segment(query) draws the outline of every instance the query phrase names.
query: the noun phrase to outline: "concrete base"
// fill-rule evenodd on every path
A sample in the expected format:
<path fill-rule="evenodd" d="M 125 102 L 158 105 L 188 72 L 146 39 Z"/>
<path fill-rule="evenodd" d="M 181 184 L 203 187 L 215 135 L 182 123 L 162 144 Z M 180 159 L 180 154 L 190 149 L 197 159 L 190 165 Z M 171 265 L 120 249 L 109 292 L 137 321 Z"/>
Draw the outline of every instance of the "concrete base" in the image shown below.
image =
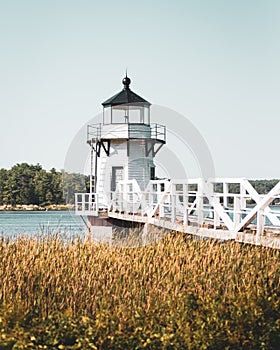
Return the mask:
<path fill-rule="evenodd" d="M 105 218 L 104 217 L 100 217 L 88 216 L 88 225 L 90 232 L 90 237 L 97 243 L 101 243 L 108 244 L 112 246 L 117 246 L 130 247 L 141 246 L 155 242 L 158 239 L 166 234 L 167 230 L 163 227 L 159 227 L 146 223 L 136 222 L 109 217 Z"/>

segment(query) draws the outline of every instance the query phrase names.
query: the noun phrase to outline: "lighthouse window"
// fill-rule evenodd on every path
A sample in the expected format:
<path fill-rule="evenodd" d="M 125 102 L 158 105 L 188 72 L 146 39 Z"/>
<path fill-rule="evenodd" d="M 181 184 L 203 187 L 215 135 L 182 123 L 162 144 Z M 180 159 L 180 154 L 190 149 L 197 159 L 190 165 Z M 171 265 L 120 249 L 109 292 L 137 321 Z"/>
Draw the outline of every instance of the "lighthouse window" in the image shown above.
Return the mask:
<path fill-rule="evenodd" d="M 115 124 L 121 124 L 128 123 L 129 117 L 129 111 L 127 106 L 115 106 L 117 107 L 112 107 L 112 123 Z"/>
<path fill-rule="evenodd" d="M 143 119 L 144 119 L 143 123 L 146 124 L 150 125 L 150 108 L 145 106 L 143 109 Z"/>
<path fill-rule="evenodd" d="M 138 109 L 130 109 L 129 112 L 129 123 L 142 123 L 140 119 L 140 110 Z"/>
<path fill-rule="evenodd" d="M 145 124 L 149 124 L 149 107 L 139 103 L 136 104 L 131 104 L 130 103 L 128 113 L 129 111 L 129 123 Z"/>
<path fill-rule="evenodd" d="M 111 108 L 104 108 L 103 113 L 103 124 L 110 124 L 111 122 Z"/>

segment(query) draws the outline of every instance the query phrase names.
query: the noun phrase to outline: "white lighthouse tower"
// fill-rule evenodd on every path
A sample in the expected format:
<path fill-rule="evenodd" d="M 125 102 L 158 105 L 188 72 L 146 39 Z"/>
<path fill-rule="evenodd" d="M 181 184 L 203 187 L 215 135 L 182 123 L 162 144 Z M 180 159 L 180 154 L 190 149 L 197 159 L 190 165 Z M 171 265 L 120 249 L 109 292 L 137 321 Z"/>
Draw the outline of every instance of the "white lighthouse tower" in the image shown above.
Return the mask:
<path fill-rule="evenodd" d="M 120 92 L 103 102 L 103 118 L 102 123 L 92 125 L 88 125 L 87 141 L 91 148 L 91 168 L 92 170 L 90 192 L 90 199 L 83 201 L 88 203 L 85 207 L 89 221 L 93 231 L 98 229 L 104 233 L 105 227 L 113 225 L 109 217 L 104 217 L 104 213 L 108 208 L 116 190 L 119 184 L 123 182 L 135 181 L 141 191 L 145 190 L 150 180 L 155 180 L 155 165 L 153 160 L 157 153 L 164 144 L 166 140 L 166 133 L 165 126 L 157 124 L 152 124 L 150 120 L 150 108 L 151 104 L 146 100 L 135 93 L 130 88 L 131 79 L 126 76 L 123 80 L 123 88 Z M 94 202 L 94 207 L 89 203 Z"/>

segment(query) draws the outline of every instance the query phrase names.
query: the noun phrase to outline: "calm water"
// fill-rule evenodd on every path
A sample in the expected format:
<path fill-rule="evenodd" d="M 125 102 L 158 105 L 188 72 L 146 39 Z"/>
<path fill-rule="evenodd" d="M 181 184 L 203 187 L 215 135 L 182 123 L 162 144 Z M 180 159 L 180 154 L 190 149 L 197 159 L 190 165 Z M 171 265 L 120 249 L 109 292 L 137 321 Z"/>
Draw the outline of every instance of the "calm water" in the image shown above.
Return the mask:
<path fill-rule="evenodd" d="M 16 236 L 20 234 L 37 235 L 44 234 L 57 233 L 62 236 L 67 238 L 78 237 L 84 238 L 86 230 L 86 224 L 80 216 L 76 216 L 73 211 L 0 211 L 0 235 L 4 234 L 4 236 Z M 271 208 L 275 214 L 280 212 L 280 207 L 279 206 Z"/>
<path fill-rule="evenodd" d="M 76 237 L 80 236 L 83 237 L 85 233 L 86 227 L 84 222 L 80 216 L 76 216 L 73 211 L 0 211 L 0 234 L 12 236 L 16 236 L 20 234 L 36 235 L 44 233 L 44 234 L 57 233 L 66 237 Z"/>

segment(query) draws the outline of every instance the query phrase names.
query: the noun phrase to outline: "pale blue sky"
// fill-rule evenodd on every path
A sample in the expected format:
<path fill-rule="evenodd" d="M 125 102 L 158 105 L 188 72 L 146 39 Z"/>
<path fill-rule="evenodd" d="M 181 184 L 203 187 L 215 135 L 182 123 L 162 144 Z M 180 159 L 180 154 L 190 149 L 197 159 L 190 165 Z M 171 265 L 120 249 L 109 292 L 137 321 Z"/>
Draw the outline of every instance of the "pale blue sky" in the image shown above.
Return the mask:
<path fill-rule="evenodd" d="M 76 1 L 0 0 L 0 45 L 1 49 L 0 82 L 0 115 L 1 119 L 0 140 L 0 167 L 8 168 L 19 162 L 39 163 L 48 169 L 52 167 L 63 168 L 65 155 L 70 144 L 77 131 L 93 116 L 101 111 L 101 103 L 121 89 L 121 83 L 126 67 L 132 80 L 131 88 L 154 104 L 168 107 L 186 116 L 197 128 L 209 146 L 214 162 L 217 176 L 260 178 L 280 178 L 280 169 L 278 151 L 280 147 L 280 39 L 280 1 L 276 0 L 227 0 L 123 1 Z"/>

